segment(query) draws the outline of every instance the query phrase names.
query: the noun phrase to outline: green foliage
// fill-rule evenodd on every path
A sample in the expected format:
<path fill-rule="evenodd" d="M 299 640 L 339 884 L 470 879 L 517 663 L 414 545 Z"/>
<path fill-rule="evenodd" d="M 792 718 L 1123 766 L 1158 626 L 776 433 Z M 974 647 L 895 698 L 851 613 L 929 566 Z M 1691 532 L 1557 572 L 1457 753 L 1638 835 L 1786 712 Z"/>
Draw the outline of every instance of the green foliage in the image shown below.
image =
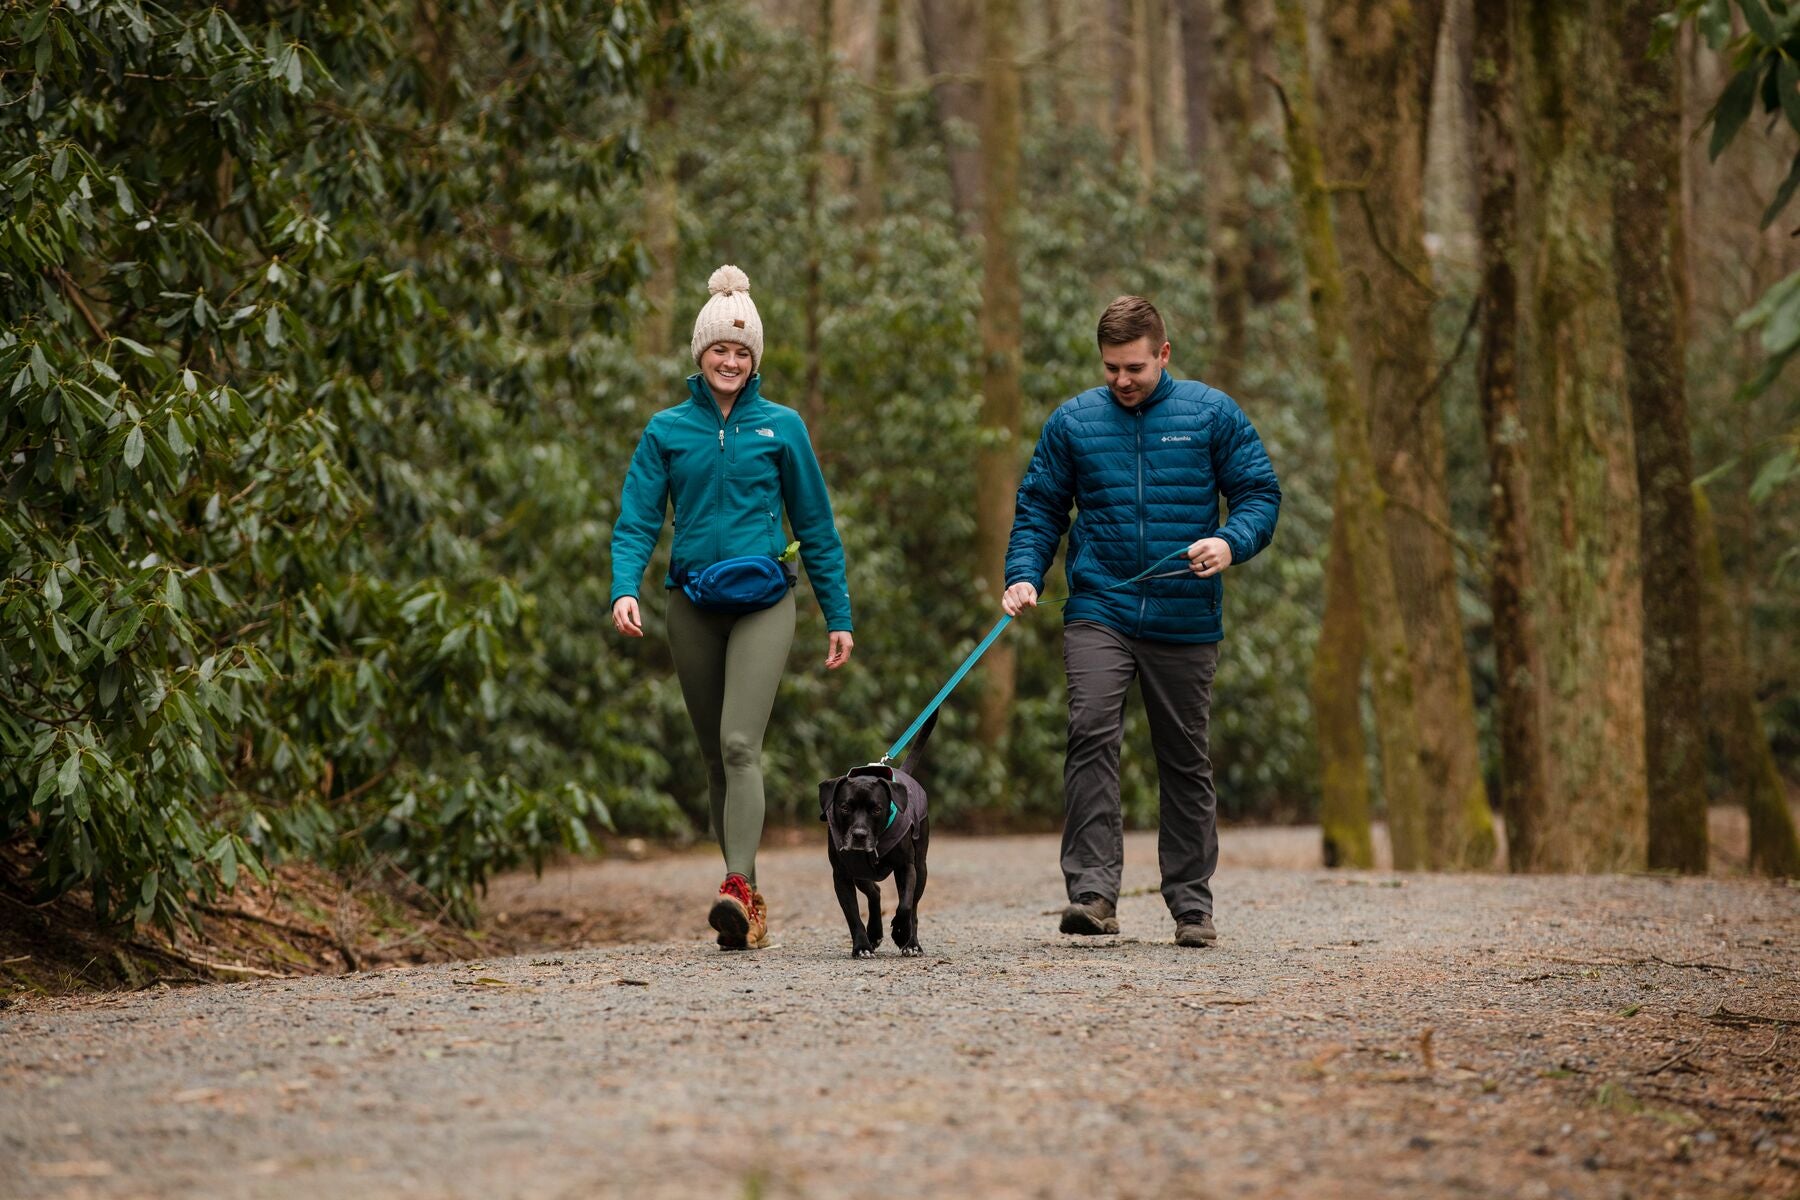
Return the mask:
<path fill-rule="evenodd" d="M 1791 133 L 1800 135 L 1800 7 L 1783 0 L 1737 0 L 1747 26 L 1741 35 L 1734 35 L 1728 0 L 1686 0 L 1662 21 L 1658 45 L 1666 52 L 1681 21 L 1693 19 L 1713 50 L 1730 53 L 1733 73 L 1712 111 L 1711 157 L 1715 159 L 1733 142 L 1760 104 L 1765 115 Z M 1738 393 L 1743 401 L 1768 392 L 1800 348 L 1800 275 L 1797 271 L 1772 287 L 1736 321 L 1737 332 L 1756 335 L 1764 360 Z M 1781 436 L 1760 466 L 1751 488 L 1752 501 L 1759 504 L 1800 477 L 1800 423 Z M 1785 211 L 1800 187 L 1800 150 L 1795 151 L 1790 169 L 1761 217 L 1765 229 Z M 1783 553 L 1778 570 L 1785 572 L 1800 561 L 1800 544 Z"/>
<path fill-rule="evenodd" d="M 531 640 L 540 618 L 530 568 L 549 547 L 507 541 L 508 529 L 584 511 L 582 465 L 558 454 L 564 426 L 585 416 L 584 346 L 615 316 L 641 269 L 641 253 L 592 200 L 628 176 L 636 159 L 625 99 L 644 79 L 693 76 L 713 60 L 669 4 L 594 2 L 539 6 L 448 5 L 436 27 L 410 4 L 276 3 L 171 10 L 131 3 L 17 3 L 0 12 L 0 181 L 12 204 L 0 228 L 0 481 L 8 500 L 0 516 L 0 836 L 30 841 L 45 894 L 90 886 L 102 916 L 175 922 L 187 906 L 287 853 L 340 862 L 389 853 L 464 911 L 488 872 L 560 845 L 586 846 L 586 824 L 608 819 L 594 779 L 542 778 L 489 752 L 531 705 L 548 668 Z"/>

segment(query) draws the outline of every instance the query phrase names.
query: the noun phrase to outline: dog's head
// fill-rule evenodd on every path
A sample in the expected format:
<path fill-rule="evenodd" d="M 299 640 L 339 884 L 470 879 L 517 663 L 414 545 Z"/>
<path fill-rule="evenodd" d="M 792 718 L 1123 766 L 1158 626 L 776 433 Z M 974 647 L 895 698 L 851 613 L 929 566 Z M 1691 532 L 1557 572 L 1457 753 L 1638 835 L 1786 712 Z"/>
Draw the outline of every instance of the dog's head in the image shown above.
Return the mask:
<path fill-rule="evenodd" d="M 889 768 L 859 768 L 844 776 L 820 783 L 821 820 L 827 823 L 832 845 L 840 852 L 875 852 L 881 835 L 904 800 L 904 790 Z"/>

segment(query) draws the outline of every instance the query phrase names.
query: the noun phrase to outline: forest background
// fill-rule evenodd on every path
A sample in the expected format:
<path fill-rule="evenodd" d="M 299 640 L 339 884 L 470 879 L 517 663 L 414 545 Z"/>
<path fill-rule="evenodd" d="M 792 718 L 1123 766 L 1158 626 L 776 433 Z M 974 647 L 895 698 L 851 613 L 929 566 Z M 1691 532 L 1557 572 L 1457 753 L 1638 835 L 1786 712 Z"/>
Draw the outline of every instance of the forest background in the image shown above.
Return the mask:
<path fill-rule="evenodd" d="M 1231 572 L 1212 745 L 1226 820 L 1325 821 L 1329 862 L 1367 862 L 1369 816 L 1387 818 L 1398 866 L 1490 866 L 1501 825 L 1515 869 L 1705 869 L 1704 803 L 1749 804 L 1756 866 L 1800 873 L 1786 801 L 1800 770 L 1800 414 L 1779 365 L 1800 340 L 1800 250 L 1778 214 L 1795 185 L 1799 16 L 1775 0 L 1667 4 L 1209 0 L 867 0 L 237 3 L 206 8 L 32 0 L 0 10 L 0 396 L 0 855 L 16 896 L 88 890 L 101 917 L 171 923 L 277 861 L 397 865 L 467 916 L 491 873 L 609 833 L 701 837 L 705 787 L 652 597 L 649 639 L 622 644 L 607 623 L 608 539 L 625 463 L 648 416 L 682 398 L 688 324 L 718 263 L 745 267 L 767 330 L 764 392 L 804 412 L 833 493 L 858 620 L 855 663 L 827 676 L 823 621 L 806 601 L 766 758 L 773 821 L 810 821 L 817 780 L 879 755 L 991 623 L 1013 486 L 1045 415 L 1098 378 L 1093 323 L 1117 293 L 1151 295 L 1169 320 L 1174 371 L 1230 390 L 1257 424 L 1284 483 L 1283 521 L 1271 551 Z M 1059 817 L 1064 706 L 1057 621 L 1025 620 L 948 706 L 931 751 L 939 819 L 962 828 L 1052 827 Z M 1127 821 L 1154 823 L 1154 761 L 1135 706 L 1123 756 Z M 1656 361 L 1683 407 L 1640 410 L 1640 367 Z M 1661 303 L 1660 355 L 1629 340 Z"/>

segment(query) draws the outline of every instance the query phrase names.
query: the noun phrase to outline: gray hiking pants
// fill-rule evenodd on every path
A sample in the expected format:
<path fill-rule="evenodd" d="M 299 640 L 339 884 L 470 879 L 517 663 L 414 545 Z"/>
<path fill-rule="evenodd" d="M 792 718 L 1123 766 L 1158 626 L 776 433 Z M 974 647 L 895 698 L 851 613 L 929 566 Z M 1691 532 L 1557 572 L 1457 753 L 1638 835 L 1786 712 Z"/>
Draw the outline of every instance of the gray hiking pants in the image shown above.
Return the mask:
<path fill-rule="evenodd" d="M 1123 838 L 1119 766 L 1126 694 L 1134 677 L 1140 681 L 1156 757 L 1159 788 L 1159 858 L 1163 896 L 1172 915 L 1213 912 L 1210 881 L 1217 864 L 1216 797 L 1208 744 L 1210 693 L 1219 655 L 1219 644 L 1180 644 L 1134 639 L 1094 622 L 1072 622 L 1065 627 L 1064 657 L 1068 684 L 1069 727 L 1065 768 L 1065 814 L 1060 860 L 1070 900 L 1089 893 L 1117 902 L 1123 865 Z"/>

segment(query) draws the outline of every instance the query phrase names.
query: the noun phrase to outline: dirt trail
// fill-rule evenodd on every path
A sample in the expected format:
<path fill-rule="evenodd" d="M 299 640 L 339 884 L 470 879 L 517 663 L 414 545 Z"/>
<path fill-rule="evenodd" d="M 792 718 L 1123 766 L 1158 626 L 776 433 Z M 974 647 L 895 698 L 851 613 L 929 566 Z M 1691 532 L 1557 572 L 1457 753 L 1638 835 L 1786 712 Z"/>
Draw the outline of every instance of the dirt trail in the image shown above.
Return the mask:
<path fill-rule="evenodd" d="M 1217 887 L 1221 944 L 1211 952 L 1178 949 L 1155 886 L 1153 837 L 1130 838 L 1121 938 L 1077 942 L 1054 933 L 1060 890 L 1054 838 L 937 840 L 923 922 L 924 959 L 851 962 L 820 847 L 773 850 L 761 860 L 778 949 L 720 955 L 698 927 L 718 870 L 710 855 L 576 867 L 499 888 L 494 902 L 520 923 L 545 909 L 593 914 L 594 930 L 655 939 L 621 946 L 374 973 L 34 1002 L 0 1013 L 0 1196 L 1172 1196 L 1800 1197 L 1800 890 L 1757 880 L 1388 875 L 1273 867 L 1297 842 L 1227 830 Z"/>

